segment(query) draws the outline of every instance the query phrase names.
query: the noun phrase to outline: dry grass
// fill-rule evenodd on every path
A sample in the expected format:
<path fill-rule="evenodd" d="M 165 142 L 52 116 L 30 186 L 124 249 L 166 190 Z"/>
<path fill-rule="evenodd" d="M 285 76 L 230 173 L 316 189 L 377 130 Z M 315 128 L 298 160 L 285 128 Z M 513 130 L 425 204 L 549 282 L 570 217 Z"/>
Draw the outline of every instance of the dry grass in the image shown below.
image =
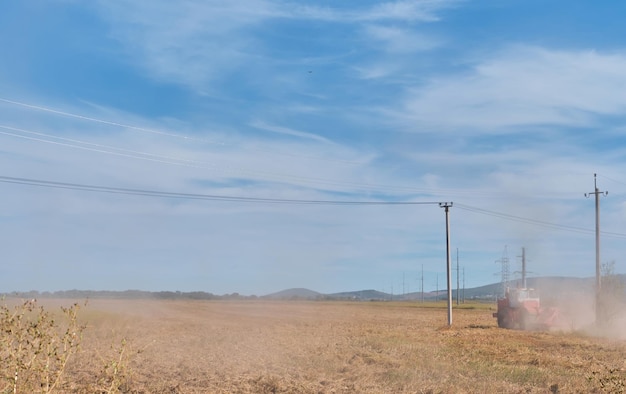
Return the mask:
<path fill-rule="evenodd" d="M 447 328 L 445 308 L 425 308 L 409 303 L 273 302 L 261 301 L 157 301 L 91 300 L 79 317 L 87 326 L 80 351 L 67 366 L 67 391 L 78 392 L 193 393 L 538 393 L 560 392 L 564 393 L 623 392 L 626 343 L 574 334 L 527 332 L 498 329 L 489 309 L 483 307 L 455 309 L 453 328 Z"/>

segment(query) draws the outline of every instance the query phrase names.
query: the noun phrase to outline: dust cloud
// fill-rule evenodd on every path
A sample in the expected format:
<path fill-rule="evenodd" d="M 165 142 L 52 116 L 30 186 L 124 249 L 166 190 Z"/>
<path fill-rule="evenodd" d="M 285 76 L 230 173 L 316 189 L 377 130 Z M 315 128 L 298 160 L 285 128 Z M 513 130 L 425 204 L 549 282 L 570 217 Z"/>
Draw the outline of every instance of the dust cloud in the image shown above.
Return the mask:
<path fill-rule="evenodd" d="M 556 324 L 552 327 L 552 331 L 570 332 L 597 337 L 619 340 L 626 340 L 626 306 L 622 289 L 608 289 L 604 291 L 600 298 L 598 314 L 596 311 L 596 298 L 595 291 L 592 286 L 582 286 L 560 284 L 547 280 L 537 285 L 541 296 L 542 307 L 546 308 L 550 307 L 556 308 L 559 312 Z"/>

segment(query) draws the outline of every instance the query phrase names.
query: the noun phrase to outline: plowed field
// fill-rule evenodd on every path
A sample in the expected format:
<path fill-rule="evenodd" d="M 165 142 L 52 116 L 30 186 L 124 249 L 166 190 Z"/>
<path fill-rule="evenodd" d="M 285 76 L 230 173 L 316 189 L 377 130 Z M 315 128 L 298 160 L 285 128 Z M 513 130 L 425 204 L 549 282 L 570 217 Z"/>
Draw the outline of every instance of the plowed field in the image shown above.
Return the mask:
<path fill-rule="evenodd" d="M 597 338 L 578 333 L 527 332 L 498 329 L 489 305 L 454 310 L 452 327 L 448 329 L 445 305 L 434 307 L 419 303 L 361 302 L 177 301 L 121 300 L 92 300 L 81 311 L 81 320 L 87 324 L 81 350 L 68 367 L 68 377 L 77 391 L 110 360 L 119 360 L 117 375 L 122 391 L 150 393 L 473 393 L 620 392 L 624 391 L 626 344 L 622 341 Z"/>

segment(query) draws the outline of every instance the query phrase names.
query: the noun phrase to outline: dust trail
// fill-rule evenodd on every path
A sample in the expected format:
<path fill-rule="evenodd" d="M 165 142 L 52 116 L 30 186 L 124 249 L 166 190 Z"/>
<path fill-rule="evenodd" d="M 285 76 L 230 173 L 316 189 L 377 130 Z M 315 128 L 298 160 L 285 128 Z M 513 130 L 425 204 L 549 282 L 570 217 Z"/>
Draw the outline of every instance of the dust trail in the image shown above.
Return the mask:
<path fill-rule="evenodd" d="M 600 311 L 596 315 L 595 289 L 586 281 L 582 280 L 573 284 L 570 282 L 566 283 L 547 278 L 537 283 L 537 287 L 541 295 L 543 307 L 556 307 L 559 312 L 559 318 L 553 330 L 565 332 L 576 332 L 586 335 L 611 339 L 626 340 L 626 305 L 622 289 L 609 287 L 602 293 L 600 304 Z"/>

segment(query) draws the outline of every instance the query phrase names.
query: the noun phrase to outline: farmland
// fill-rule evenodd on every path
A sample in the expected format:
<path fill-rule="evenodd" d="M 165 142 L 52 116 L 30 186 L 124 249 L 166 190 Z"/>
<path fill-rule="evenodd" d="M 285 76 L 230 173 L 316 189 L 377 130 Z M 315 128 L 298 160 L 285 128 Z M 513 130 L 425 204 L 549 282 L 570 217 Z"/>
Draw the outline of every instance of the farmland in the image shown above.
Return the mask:
<path fill-rule="evenodd" d="M 479 393 L 491 392 L 528 393 L 620 392 L 624 391 L 626 341 L 594 337 L 581 332 L 527 332 L 498 329 L 492 315 L 494 305 L 470 304 L 455 308 L 453 327 L 447 327 L 445 305 L 392 302 L 221 301 L 109 300 L 96 299 L 79 308 L 79 321 L 86 326 L 79 351 L 68 363 L 61 391 L 93 392 L 95 376 L 108 368 L 109 382 L 101 392 L 176 393 Z M 67 304 L 66 300 L 45 300 L 45 308 L 51 310 Z"/>

